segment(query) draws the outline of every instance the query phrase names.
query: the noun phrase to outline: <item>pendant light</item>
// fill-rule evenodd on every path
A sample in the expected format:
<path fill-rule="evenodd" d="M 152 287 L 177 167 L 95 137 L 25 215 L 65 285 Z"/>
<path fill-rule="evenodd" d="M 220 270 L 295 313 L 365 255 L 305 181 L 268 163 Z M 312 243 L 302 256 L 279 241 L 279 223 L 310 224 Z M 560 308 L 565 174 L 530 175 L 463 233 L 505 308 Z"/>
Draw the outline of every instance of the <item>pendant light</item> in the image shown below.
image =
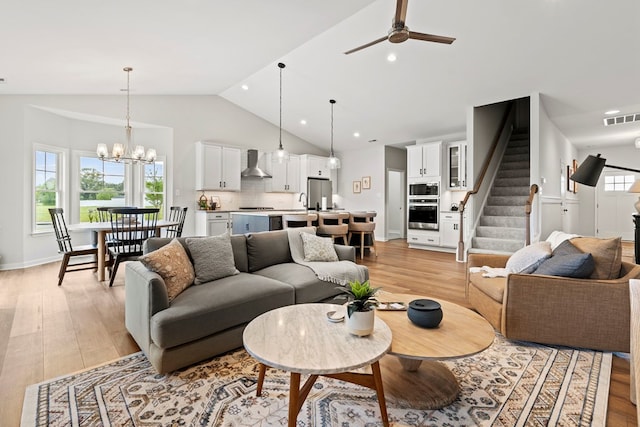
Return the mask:
<path fill-rule="evenodd" d="M 327 167 L 330 169 L 337 169 L 341 167 L 340 159 L 336 157 L 334 153 L 333 140 L 333 132 L 334 134 L 333 125 L 333 108 L 336 101 L 332 99 L 329 101 L 331 105 L 331 136 L 330 155 L 327 161 Z"/>
<path fill-rule="evenodd" d="M 98 144 L 96 152 L 98 156 L 103 162 L 106 161 L 124 163 L 154 163 L 157 155 L 155 149 L 150 148 L 145 152 L 143 145 L 137 145 L 133 148 L 132 141 L 132 128 L 130 124 L 130 73 L 133 69 L 129 67 L 122 68 L 127 74 L 126 102 L 127 102 L 125 137 L 125 143 L 114 143 L 112 151 L 112 155 L 109 156 L 107 145 L 103 143 Z"/>
<path fill-rule="evenodd" d="M 283 148 L 282 141 L 282 71 L 285 67 L 285 63 L 277 63 L 280 70 L 280 92 L 279 101 L 280 105 L 279 114 L 280 119 L 279 124 L 279 147 L 274 153 L 272 157 L 273 162 L 281 163 L 288 162 L 290 157 L 288 152 Z"/>

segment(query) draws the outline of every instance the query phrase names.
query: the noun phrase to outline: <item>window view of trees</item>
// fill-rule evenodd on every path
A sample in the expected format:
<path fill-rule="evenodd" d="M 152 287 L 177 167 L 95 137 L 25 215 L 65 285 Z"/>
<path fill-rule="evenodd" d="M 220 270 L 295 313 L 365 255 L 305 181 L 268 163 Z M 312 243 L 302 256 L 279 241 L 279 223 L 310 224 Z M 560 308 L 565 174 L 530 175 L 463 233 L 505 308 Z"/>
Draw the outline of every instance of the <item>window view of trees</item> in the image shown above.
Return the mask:
<path fill-rule="evenodd" d="M 157 161 L 153 164 L 144 165 L 144 199 L 145 207 L 152 207 L 160 209 L 159 215 L 159 219 L 163 218 L 164 196 L 164 162 Z"/>
<path fill-rule="evenodd" d="M 80 201 L 80 222 L 96 221 L 95 208 L 99 206 L 118 207 L 125 206 L 125 165 L 121 163 L 102 162 L 100 159 L 93 157 L 80 157 L 79 195 Z"/>
<path fill-rule="evenodd" d="M 35 187 L 34 191 L 35 199 L 35 230 L 42 230 L 51 228 L 51 218 L 47 209 L 57 207 L 58 199 L 58 192 L 58 154 L 54 152 L 35 150 Z"/>

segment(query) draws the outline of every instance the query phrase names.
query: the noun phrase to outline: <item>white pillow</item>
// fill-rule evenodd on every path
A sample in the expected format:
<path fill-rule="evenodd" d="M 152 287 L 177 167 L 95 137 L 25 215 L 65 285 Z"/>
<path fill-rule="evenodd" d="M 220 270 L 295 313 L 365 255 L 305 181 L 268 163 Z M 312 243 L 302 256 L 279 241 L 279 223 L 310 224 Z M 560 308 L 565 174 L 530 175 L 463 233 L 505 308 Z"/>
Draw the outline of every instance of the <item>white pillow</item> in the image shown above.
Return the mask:
<path fill-rule="evenodd" d="M 506 264 L 506 269 L 508 273 L 522 273 L 526 274 L 531 273 L 536 270 L 539 265 L 545 260 L 551 256 L 552 252 L 550 243 L 546 241 L 542 241 L 524 247 L 511 255 Z"/>
<path fill-rule="evenodd" d="M 560 231 L 555 230 L 549 235 L 546 241 L 550 243 L 552 251 L 564 241 L 580 236 L 576 234 L 571 234 Z"/>
<path fill-rule="evenodd" d="M 310 262 L 315 261 L 327 262 L 340 261 L 335 250 L 332 239 L 321 237 L 305 232 L 301 232 L 300 235 L 303 241 L 304 253 L 304 261 Z"/>

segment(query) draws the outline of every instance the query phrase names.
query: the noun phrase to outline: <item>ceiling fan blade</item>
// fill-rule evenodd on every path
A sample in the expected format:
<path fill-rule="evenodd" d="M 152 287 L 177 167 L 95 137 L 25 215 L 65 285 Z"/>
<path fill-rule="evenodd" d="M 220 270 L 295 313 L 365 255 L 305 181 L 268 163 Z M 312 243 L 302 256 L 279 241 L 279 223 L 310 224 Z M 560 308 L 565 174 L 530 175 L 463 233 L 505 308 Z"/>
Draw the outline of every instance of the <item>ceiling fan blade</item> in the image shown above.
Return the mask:
<path fill-rule="evenodd" d="M 371 46 L 381 42 L 387 40 L 388 36 L 384 36 L 376 40 L 348 51 L 344 52 L 344 54 L 350 54 L 363 49 Z"/>
<path fill-rule="evenodd" d="M 393 23 L 400 22 L 406 23 L 406 20 L 407 8 L 408 0 L 397 0 L 396 11 Z"/>
<path fill-rule="evenodd" d="M 457 39 L 456 38 L 427 34 L 410 31 L 409 34 L 409 38 L 412 39 L 427 41 L 446 44 L 450 44 Z"/>

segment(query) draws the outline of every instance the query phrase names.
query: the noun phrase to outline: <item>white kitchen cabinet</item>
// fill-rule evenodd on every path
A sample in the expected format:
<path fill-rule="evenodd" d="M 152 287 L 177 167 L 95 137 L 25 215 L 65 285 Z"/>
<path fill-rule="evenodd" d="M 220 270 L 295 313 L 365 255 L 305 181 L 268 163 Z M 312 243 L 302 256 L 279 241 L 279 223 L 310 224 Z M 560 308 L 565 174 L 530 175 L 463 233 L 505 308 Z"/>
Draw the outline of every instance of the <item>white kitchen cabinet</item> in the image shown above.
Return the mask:
<path fill-rule="evenodd" d="M 223 234 L 231 230 L 230 212 L 199 211 L 196 212 L 195 230 L 197 236 L 215 236 Z"/>
<path fill-rule="evenodd" d="M 414 230 L 410 229 L 407 233 L 407 242 L 409 245 L 409 247 L 415 247 L 412 245 L 427 246 L 440 246 L 440 234 L 438 231 L 420 230 Z"/>
<path fill-rule="evenodd" d="M 265 191 L 270 192 L 287 192 L 296 193 L 300 192 L 300 156 L 296 155 L 290 155 L 289 161 L 280 163 L 276 162 L 272 162 L 272 153 L 268 153 L 266 157 L 266 169 L 273 178 L 265 180 Z"/>
<path fill-rule="evenodd" d="M 441 161 L 441 152 L 442 142 L 433 142 L 431 143 L 418 144 L 411 146 L 407 146 L 407 158 L 408 178 L 440 177 L 441 173 L 440 167 Z"/>
<path fill-rule="evenodd" d="M 466 156 L 467 152 L 467 145 L 465 141 L 459 141 L 448 143 L 446 149 L 447 173 L 447 188 L 451 190 L 463 190 L 467 188 Z"/>
<path fill-rule="evenodd" d="M 441 212 L 441 224 L 440 228 L 441 232 L 441 246 L 446 247 L 456 248 L 458 244 L 460 235 L 460 227 L 459 229 L 460 216 L 459 212 Z"/>
<path fill-rule="evenodd" d="M 241 187 L 241 150 L 238 148 L 221 146 L 201 141 L 196 142 L 196 190 L 209 190 L 240 191 Z"/>
<path fill-rule="evenodd" d="M 305 180 L 310 177 L 317 178 L 325 178 L 330 179 L 331 175 L 331 171 L 327 166 L 327 162 L 328 158 L 320 156 L 312 155 L 305 155 L 300 155 L 301 161 L 301 174 Z"/>

